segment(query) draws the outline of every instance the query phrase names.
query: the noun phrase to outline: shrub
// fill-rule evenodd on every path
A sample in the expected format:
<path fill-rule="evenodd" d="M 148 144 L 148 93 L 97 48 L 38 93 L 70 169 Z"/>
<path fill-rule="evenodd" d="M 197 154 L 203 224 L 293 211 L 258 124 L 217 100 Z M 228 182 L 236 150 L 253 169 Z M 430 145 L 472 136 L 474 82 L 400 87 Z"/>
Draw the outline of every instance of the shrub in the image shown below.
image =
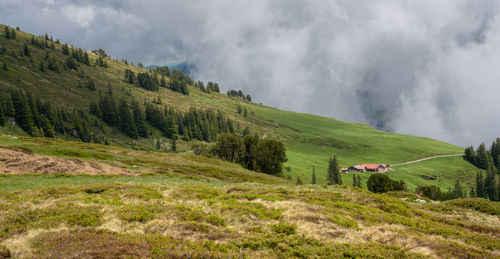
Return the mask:
<path fill-rule="evenodd" d="M 221 216 L 214 214 L 212 214 L 206 218 L 206 222 L 211 224 L 215 226 L 225 226 L 226 224 L 226 223 L 225 219 Z"/>
<path fill-rule="evenodd" d="M 406 192 L 406 184 L 401 180 L 402 181 L 397 181 L 390 179 L 387 175 L 379 173 L 375 173 L 377 174 L 372 174 L 369 178 L 367 182 L 367 186 L 368 188 L 371 192 L 380 193 L 384 193 L 390 191 L 400 191 L 405 190 Z"/>
<path fill-rule="evenodd" d="M 272 230 L 277 233 L 282 233 L 288 235 L 295 234 L 296 232 L 297 227 L 295 225 L 284 223 L 280 223 L 272 225 Z"/>

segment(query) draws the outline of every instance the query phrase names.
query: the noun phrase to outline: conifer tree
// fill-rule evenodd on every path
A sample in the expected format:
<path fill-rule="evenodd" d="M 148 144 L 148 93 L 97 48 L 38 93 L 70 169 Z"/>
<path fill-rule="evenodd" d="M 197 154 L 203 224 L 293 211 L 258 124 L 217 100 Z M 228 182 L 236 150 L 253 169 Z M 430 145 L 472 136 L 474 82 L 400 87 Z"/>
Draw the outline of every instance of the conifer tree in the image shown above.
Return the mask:
<path fill-rule="evenodd" d="M 3 103 L 0 102 L 0 126 L 5 126 L 6 120 L 4 112 L 4 108 Z"/>
<path fill-rule="evenodd" d="M 45 72 L 45 66 L 43 61 L 41 61 L 39 69 L 41 72 Z"/>
<path fill-rule="evenodd" d="M 328 185 L 338 184 L 342 184 L 341 176 L 339 171 L 338 162 L 336 157 L 334 154 L 333 158 L 330 159 L 327 174 Z"/>
<path fill-rule="evenodd" d="M 176 138 L 172 138 L 171 141 L 171 150 L 172 152 L 176 152 L 177 150 Z"/>
<path fill-rule="evenodd" d="M 25 43 L 23 47 L 23 52 L 24 56 L 31 57 L 31 54 L 27 43 Z"/>
<path fill-rule="evenodd" d="M 487 199 L 488 198 L 492 201 L 496 201 L 498 197 L 498 192 L 497 194 L 498 188 L 496 178 L 497 173 L 493 166 L 490 166 L 490 167 L 487 172 L 487 176 L 485 180 L 485 187 L 487 195 Z"/>
<path fill-rule="evenodd" d="M 471 187 L 470 194 L 469 192 L 469 197 L 474 198 L 472 197 L 476 197 L 476 195 L 474 187 Z"/>
<path fill-rule="evenodd" d="M 357 184 L 357 178 L 355 174 L 353 174 L 353 185 L 351 186 L 355 187 L 359 186 Z"/>
<path fill-rule="evenodd" d="M 458 179 L 457 179 L 454 186 L 453 192 L 454 196 L 458 198 L 462 198 L 464 195 L 462 187 Z"/>
<path fill-rule="evenodd" d="M 476 196 L 479 197 L 483 198 L 485 197 L 484 188 L 484 180 L 483 178 L 482 171 L 479 171 L 479 169 L 476 175 Z"/>
<path fill-rule="evenodd" d="M 315 168 L 313 164 L 312 180 L 311 183 L 314 184 L 316 184 L 316 179 Z"/>
<path fill-rule="evenodd" d="M 5 26 L 5 31 L 4 36 L 8 39 L 12 38 L 11 37 L 10 31 L 8 26 Z"/>
<path fill-rule="evenodd" d="M 359 174 L 357 177 L 357 187 L 362 188 L 362 182 L 361 177 Z"/>
<path fill-rule="evenodd" d="M 159 139 L 157 140 L 156 141 L 156 149 L 160 150 L 161 148 L 161 143 Z"/>
<path fill-rule="evenodd" d="M 138 132 L 134 121 L 128 105 L 123 99 L 120 103 L 119 108 L 119 126 L 121 131 L 128 136 L 132 138 L 138 138 Z"/>
<path fill-rule="evenodd" d="M 489 166 L 488 156 L 488 152 L 487 151 L 484 143 L 481 143 L 478 148 L 477 151 L 477 162 L 476 166 L 482 169 L 487 170 Z"/>
<path fill-rule="evenodd" d="M 4 71 L 8 71 L 8 68 L 6 62 L 4 62 L 2 66 L 2 68 Z"/>
<path fill-rule="evenodd" d="M 15 118 L 16 122 L 22 129 L 30 134 L 32 133 L 33 127 L 34 126 L 31 111 L 27 101 L 26 96 L 22 91 L 14 91 L 11 93 L 15 111 Z"/>
<path fill-rule="evenodd" d="M 90 65 L 89 57 L 87 52 L 85 51 L 83 58 L 83 63 L 87 65 Z"/>
<path fill-rule="evenodd" d="M 16 39 L 16 32 L 13 28 L 11 31 L 11 37 L 12 39 Z"/>

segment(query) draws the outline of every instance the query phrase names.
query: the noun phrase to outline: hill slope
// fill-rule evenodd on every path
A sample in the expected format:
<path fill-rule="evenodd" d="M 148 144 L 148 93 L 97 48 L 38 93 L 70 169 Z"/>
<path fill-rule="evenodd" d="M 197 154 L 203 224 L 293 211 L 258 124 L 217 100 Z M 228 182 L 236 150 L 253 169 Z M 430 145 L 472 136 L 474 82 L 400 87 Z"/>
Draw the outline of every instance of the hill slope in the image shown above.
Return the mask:
<path fill-rule="evenodd" d="M 138 73 L 151 73 L 148 69 L 143 68 L 105 57 L 108 67 L 97 66 L 99 56 L 89 52 L 90 65 L 78 64 L 77 70 L 63 69 L 58 73 L 48 70 L 41 72 L 38 64 L 45 62 L 47 55 L 54 58 L 63 68 L 67 58 L 61 51 L 62 45 L 49 40 L 47 44 L 54 45 L 54 49 L 36 47 L 29 44 L 32 35 L 16 30 L 16 39 L 10 39 L 0 36 L 0 46 L 3 50 L 0 55 L 0 64 L 4 63 L 9 67 L 7 71 L 0 69 L 0 89 L 23 89 L 32 93 L 43 100 L 52 100 L 59 105 L 68 109 L 82 109 L 88 111 L 90 104 L 110 90 L 117 99 L 134 100 L 146 103 L 160 98 L 162 103 L 181 111 L 187 111 L 192 107 L 221 111 L 241 129 L 248 127 L 259 135 L 282 140 L 286 144 L 288 160 L 285 173 L 293 178 L 300 175 L 308 182 L 315 164 L 319 183 L 326 182 L 326 167 L 329 157 L 335 154 L 339 159 L 341 166 L 364 163 L 399 163 L 440 154 L 462 154 L 462 148 L 446 143 L 426 138 L 403 135 L 380 131 L 362 124 L 343 122 L 330 118 L 280 110 L 230 97 L 224 94 L 203 92 L 193 86 L 189 86 L 190 95 L 186 95 L 161 87 L 156 91 L 150 91 L 125 82 L 125 68 Z M 154 149 L 156 141 L 160 140 L 165 142 L 163 150 L 167 150 L 168 144 L 159 130 L 148 124 L 147 126 L 151 134 L 149 138 L 132 139 L 106 125 L 100 128 L 90 125 L 91 134 L 107 138 L 112 144 L 132 148 L 149 150 Z M 458 157 L 452 160 L 441 160 L 436 168 L 426 167 L 426 175 L 440 174 L 449 165 L 453 165 L 449 172 L 452 176 L 458 170 L 464 173 L 463 180 L 467 183 L 472 183 L 475 172 L 464 160 Z M 390 173 L 397 178 L 406 180 L 411 187 L 424 183 L 433 183 L 444 187 L 453 185 L 455 177 L 442 177 L 427 181 L 415 178 L 406 170 L 396 168 Z M 178 141 L 178 149 L 182 152 L 190 152 L 193 142 Z M 26 134 L 13 127 L 0 127 L 0 131 L 11 134 Z M 93 91 L 81 86 L 90 80 L 94 82 L 96 90 Z M 30 57 L 20 55 L 26 42 L 30 51 Z M 351 175 L 343 175 L 344 183 L 350 184 Z M 247 116 L 237 113 L 238 106 L 247 111 Z M 70 136 L 61 136 L 67 139 L 75 139 Z M 0 31 L 4 32 L 4 27 L 0 25 Z M 43 42 L 44 38 L 34 37 Z"/>
<path fill-rule="evenodd" d="M 345 186 L 308 185 L 296 186 L 278 178 L 245 170 L 234 164 L 192 155 L 132 150 L 120 147 L 48 139 L 0 136 L 0 144 L 2 153 L 24 153 L 23 159 L 5 162 L 14 168 L 26 162 L 43 159 L 101 166 L 111 172 L 127 171 L 118 175 L 91 175 L 49 174 L 0 174 L 0 255 L 11 254 L 14 258 L 107 257 L 174 258 L 186 257 L 193 258 L 329 258 L 350 257 L 373 258 L 420 258 L 435 257 L 448 258 L 483 257 L 494 258 L 500 256 L 500 212 L 497 203 L 481 199 L 458 199 L 440 203 L 421 200 L 415 195 L 407 193 L 374 194 L 362 189 Z"/>

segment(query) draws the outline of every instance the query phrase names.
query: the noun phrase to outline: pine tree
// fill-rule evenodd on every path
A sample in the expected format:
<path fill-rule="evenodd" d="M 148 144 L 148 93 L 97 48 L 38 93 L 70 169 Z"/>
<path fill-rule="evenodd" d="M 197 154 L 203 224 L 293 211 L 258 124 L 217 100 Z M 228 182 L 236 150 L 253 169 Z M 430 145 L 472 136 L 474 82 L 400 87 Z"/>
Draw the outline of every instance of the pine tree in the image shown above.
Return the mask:
<path fill-rule="evenodd" d="M 23 47 L 23 52 L 24 56 L 31 57 L 31 54 L 27 43 L 25 43 Z"/>
<path fill-rule="evenodd" d="M 455 184 L 454 187 L 453 192 L 454 196 L 458 198 L 462 198 L 464 195 L 462 187 L 458 179 L 457 179 Z"/>
<path fill-rule="evenodd" d="M 353 185 L 351 186 L 355 187 L 359 186 L 357 184 L 357 178 L 355 174 L 353 174 Z"/>
<path fill-rule="evenodd" d="M 315 168 L 313 164 L 312 180 L 311 183 L 314 184 L 316 184 L 316 179 Z"/>
<path fill-rule="evenodd" d="M 45 72 L 45 66 L 43 61 L 41 61 L 40 66 L 39 68 L 41 72 Z"/>
<path fill-rule="evenodd" d="M 16 39 L 16 31 L 15 30 L 11 30 L 11 37 L 12 39 Z"/>
<path fill-rule="evenodd" d="M 24 130 L 30 134 L 32 133 L 33 127 L 34 125 L 30 108 L 27 101 L 26 96 L 22 91 L 15 91 L 11 93 L 15 111 L 15 119 L 17 124 Z"/>
<path fill-rule="evenodd" d="M 161 143 L 159 138 L 156 142 L 156 149 L 160 150 L 161 148 Z"/>
<path fill-rule="evenodd" d="M 489 166 L 488 155 L 488 151 L 487 153 L 486 147 L 484 143 L 481 143 L 478 148 L 477 151 L 477 159 L 476 166 L 482 169 L 487 170 Z"/>
<path fill-rule="evenodd" d="M 0 126 L 5 126 L 6 120 L 4 112 L 4 108 L 3 103 L 0 102 Z"/>
<path fill-rule="evenodd" d="M 119 108 L 119 127 L 122 132 L 128 136 L 132 138 L 138 138 L 138 134 L 137 129 L 128 105 L 123 99 L 120 103 Z"/>
<path fill-rule="evenodd" d="M 488 168 L 487 176 L 485 180 L 485 187 L 487 195 L 487 199 L 488 198 L 492 201 L 496 201 L 498 197 L 498 192 L 497 194 L 498 188 L 496 178 L 497 173 L 493 166 L 491 165 L 489 169 Z"/>
<path fill-rule="evenodd" d="M 361 177 L 359 174 L 357 177 L 357 187 L 362 188 L 362 182 Z"/>
<path fill-rule="evenodd" d="M 176 138 L 172 138 L 171 141 L 171 150 L 172 152 L 176 152 L 177 150 Z"/>
<path fill-rule="evenodd" d="M 471 187 L 470 194 L 469 192 L 469 197 L 474 198 L 472 197 L 476 197 L 476 195 L 474 187 Z"/>
<path fill-rule="evenodd" d="M 87 65 L 90 65 L 89 57 L 87 52 L 85 51 L 83 58 L 83 63 Z"/>
<path fill-rule="evenodd" d="M 482 171 L 478 171 L 476 175 L 476 196 L 479 197 L 483 198 L 485 197 L 484 186 L 484 181 L 482 173 Z"/>
<path fill-rule="evenodd" d="M 339 171 L 338 162 L 336 156 L 334 155 L 330 160 L 327 173 L 327 181 L 329 185 L 338 184 L 342 184 L 341 176 Z"/>
<path fill-rule="evenodd" d="M 5 31 L 4 36 L 8 39 L 12 38 L 11 37 L 10 31 L 8 26 L 5 26 Z"/>

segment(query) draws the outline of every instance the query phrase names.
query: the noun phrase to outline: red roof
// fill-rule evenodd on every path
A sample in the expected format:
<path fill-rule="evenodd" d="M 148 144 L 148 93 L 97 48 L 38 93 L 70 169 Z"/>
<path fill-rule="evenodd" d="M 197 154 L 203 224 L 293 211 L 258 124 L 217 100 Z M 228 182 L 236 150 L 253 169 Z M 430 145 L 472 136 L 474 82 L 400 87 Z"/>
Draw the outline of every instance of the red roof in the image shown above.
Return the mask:
<path fill-rule="evenodd" d="M 357 165 L 353 166 L 353 167 L 359 170 L 361 170 L 365 169 L 365 166 L 363 165 Z"/>
<path fill-rule="evenodd" d="M 347 168 L 342 168 L 342 171 L 347 171 L 349 169 Z"/>

